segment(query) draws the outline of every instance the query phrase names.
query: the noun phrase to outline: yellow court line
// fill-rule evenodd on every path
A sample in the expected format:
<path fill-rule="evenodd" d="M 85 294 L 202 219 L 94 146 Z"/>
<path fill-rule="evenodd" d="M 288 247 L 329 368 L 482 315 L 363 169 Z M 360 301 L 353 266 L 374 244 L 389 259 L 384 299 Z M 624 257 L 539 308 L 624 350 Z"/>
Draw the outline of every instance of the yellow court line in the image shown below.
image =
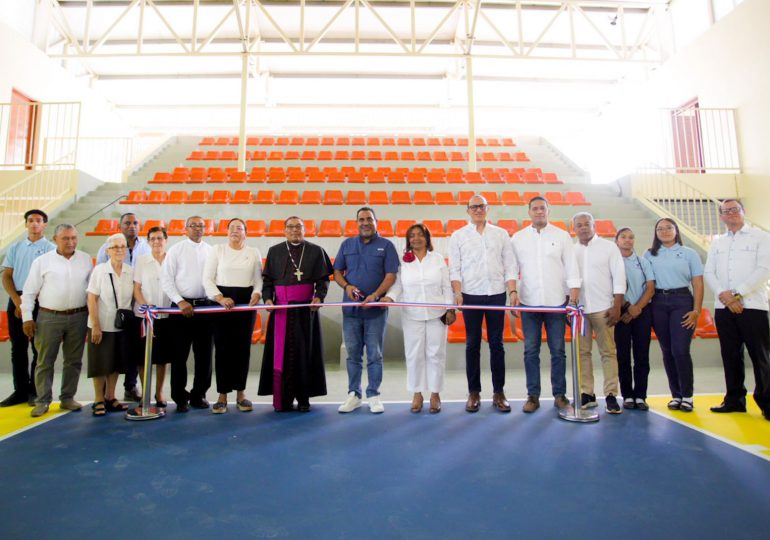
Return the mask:
<path fill-rule="evenodd" d="M 668 410 L 667 405 L 671 397 L 651 397 L 647 400 L 652 410 L 664 416 L 709 435 L 710 435 L 765 459 L 770 459 L 770 421 L 765 420 L 752 398 L 747 396 L 747 413 L 712 413 L 708 408 L 719 405 L 722 401 L 722 395 L 696 395 L 694 399 L 694 410 L 690 413 Z"/>
<path fill-rule="evenodd" d="M 22 404 L 0 409 L 0 441 L 1 441 L 37 425 L 58 417 L 69 412 L 60 409 L 58 403 L 52 403 L 48 413 L 38 418 L 34 418 L 30 416 L 32 408 L 26 404 Z"/>

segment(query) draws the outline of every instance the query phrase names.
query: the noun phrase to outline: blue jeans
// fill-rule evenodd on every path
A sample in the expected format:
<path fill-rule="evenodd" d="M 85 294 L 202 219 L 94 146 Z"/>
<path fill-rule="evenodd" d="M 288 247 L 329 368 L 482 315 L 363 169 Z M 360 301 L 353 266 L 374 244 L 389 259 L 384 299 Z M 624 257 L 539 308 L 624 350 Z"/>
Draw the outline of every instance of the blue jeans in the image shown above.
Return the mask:
<path fill-rule="evenodd" d="M 553 396 L 566 395 L 566 365 L 565 342 L 566 316 L 560 313 L 522 312 L 522 328 L 525 339 L 525 348 L 524 357 L 527 391 L 528 395 L 539 397 L 541 393 L 540 370 L 540 354 L 542 325 L 545 324 L 548 345 L 551 355 L 551 381 Z"/>
<path fill-rule="evenodd" d="M 663 357 L 663 361 L 672 397 L 677 398 L 691 398 L 693 394 L 693 365 L 690 349 L 693 330 L 684 328 L 681 324 L 683 316 L 693 309 L 693 296 L 689 294 L 666 294 L 656 293 L 651 304 L 652 312 L 652 325 L 658 338 Z"/>
<path fill-rule="evenodd" d="M 373 318 L 363 318 L 347 316 L 343 316 L 343 335 L 347 353 L 347 367 L 349 382 L 348 392 L 354 392 L 358 397 L 362 396 L 361 382 L 363 367 L 363 357 L 364 347 L 366 347 L 368 383 L 366 391 L 366 398 L 379 395 L 379 387 L 382 381 L 383 365 L 383 347 L 388 315 L 388 310 L 382 310 L 382 314 Z"/>

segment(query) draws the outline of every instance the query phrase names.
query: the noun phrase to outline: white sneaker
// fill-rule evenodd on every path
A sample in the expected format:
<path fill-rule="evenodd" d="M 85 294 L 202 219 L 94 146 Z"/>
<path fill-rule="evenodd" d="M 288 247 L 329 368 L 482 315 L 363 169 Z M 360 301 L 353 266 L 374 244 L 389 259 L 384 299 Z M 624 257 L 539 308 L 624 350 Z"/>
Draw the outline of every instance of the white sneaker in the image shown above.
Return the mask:
<path fill-rule="evenodd" d="M 380 414 L 384 412 L 384 406 L 381 401 L 380 396 L 371 396 L 368 400 L 370 412 L 376 414 Z"/>
<path fill-rule="evenodd" d="M 348 413 L 353 411 L 360 407 L 362 402 L 361 398 L 357 397 L 356 392 L 350 392 L 346 400 L 343 404 L 338 407 L 338 412 L 343 413 Z"/>

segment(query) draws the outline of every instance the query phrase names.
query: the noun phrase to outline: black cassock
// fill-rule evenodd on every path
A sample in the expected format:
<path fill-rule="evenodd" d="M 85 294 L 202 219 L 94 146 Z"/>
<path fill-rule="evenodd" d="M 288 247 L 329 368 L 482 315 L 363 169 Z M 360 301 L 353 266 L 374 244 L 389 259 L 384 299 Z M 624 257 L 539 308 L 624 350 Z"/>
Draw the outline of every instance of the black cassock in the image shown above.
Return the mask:
<path fill-rule="evenodd" d="M 292 410 L 294 398 L 300 404 L 307 404 L 309 397 L 327 395 L 323 354 L 323 346 L 318 312 L 314 312 L 306 307 L 272 311 L 269 317 L 258 392 L 259 395 L 274 395 L 273 403 L 276 410 Z M 313 296 L 323 301 L 328 291 L 329 277 L 333 271 L 332 263 L 324 250 L 319 246 L 306 241 L 296 246 L 284 242 L 269 248 L 263 273 L 263 300 L 271 300 L 277 305 L 309 303 Z M 302 273 L 301 277 L 297 277 L 297 265 Z"/>

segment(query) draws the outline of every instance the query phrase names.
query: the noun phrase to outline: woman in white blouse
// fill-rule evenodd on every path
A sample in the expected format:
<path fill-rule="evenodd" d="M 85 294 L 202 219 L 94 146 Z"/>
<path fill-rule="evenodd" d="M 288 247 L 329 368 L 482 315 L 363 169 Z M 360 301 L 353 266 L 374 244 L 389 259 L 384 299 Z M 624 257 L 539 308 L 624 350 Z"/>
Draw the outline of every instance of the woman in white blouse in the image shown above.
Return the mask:
<path fill-rule="evenodd" d="M 95 396 L 92 411 L 94 416 L 104 416 L 106 412 L 123 411 L 128 408 L 115 398 L 115 389 L 119 373 L 125 373 L 125 344 L 121 330 L 115 327 L 117 309 L 131 309 L 133 294 L 133 275 L 131 266 L 123 263 L 128 253 L 127 242 L 124 234 L 118 233 L 107 238 L 107 253 L 110 260 L 96 266 L 91 274 L 87 289 L 88 320 L 87 351 L 88 364 L 86 373 L 93 381 Z"/>
<path fill-rule="evenodd" d="M 148 232 L 147 238 L 151 249 L 151 253 L 140 256 L 137 260 L 134 272 L 134 287 L 135 313 L 137 317 L 144 318 L 143 314 L 139 313 L 139 307 L 143 305 L 150 305 L 160 307 L 167 307 L 171 305 L 171 301 L 163 291 L 160 284 L 160 270 L 166 255 L 167 237 L 167 229 L 160 227 L 153 227 Z M 156 378 L 155 393 L 156 407 L 165 408 L 168 403 L 164 400 L 163 391 L 166 376 L 167 365 L 170 361 L 172 336 L 169 335 L 169 331 L 167 315 L 158 315 L 153 324 L 153 335 L 151 363 L 156 366 Z M 140 355 L 142 362 L 139 368 L 140 378 L 144 381 L 144 355 Z"/>
<path fill-rule="evenodd" d="M 455 311 L 436 308 L 405 307 L 401 310 L 407 371 L 407 389 L 414 393 L 411 411 L 418 414 L 423 408 L 423 391 L 430 391 L 430 413 L 438 413 L 441 409 L 440 393 L 443 387 L 446 358 L 447 326 L 455 321 Z M 434 252 L 429 231 L 423 224 L 419 223 L 407 229 L 405 254 L 399 269 L 396 282 L 381 301 L 397 301 L 423 303 L 451 304 L 453 298 L 447 265 L 442 255 Z"/>
<path fill-rule="evenodd" d="M 205 264 L 203 276 L 203 283 L 207 296 L 229 310 L 240 304 L 256 305 L 261 300 L 262 278 L 261 254 L 258 249 L 245 245 L 247 229 L 244 220 L 235 217 L 228 223 L 228 243 L 214 246 Z M 237 392 L 236 402 L 239 410 L 245 412 L 252 411 L 252 402 L 245 397 L 245 389 L 250 360 L 251 338 L 255 321 L 255 311 L 237 311 L 214 316 L 215 367 L 218 399 L 212 408 L 213 413 L 218 414 L 227 412 L 227 394 L 233 391 Z"/>

